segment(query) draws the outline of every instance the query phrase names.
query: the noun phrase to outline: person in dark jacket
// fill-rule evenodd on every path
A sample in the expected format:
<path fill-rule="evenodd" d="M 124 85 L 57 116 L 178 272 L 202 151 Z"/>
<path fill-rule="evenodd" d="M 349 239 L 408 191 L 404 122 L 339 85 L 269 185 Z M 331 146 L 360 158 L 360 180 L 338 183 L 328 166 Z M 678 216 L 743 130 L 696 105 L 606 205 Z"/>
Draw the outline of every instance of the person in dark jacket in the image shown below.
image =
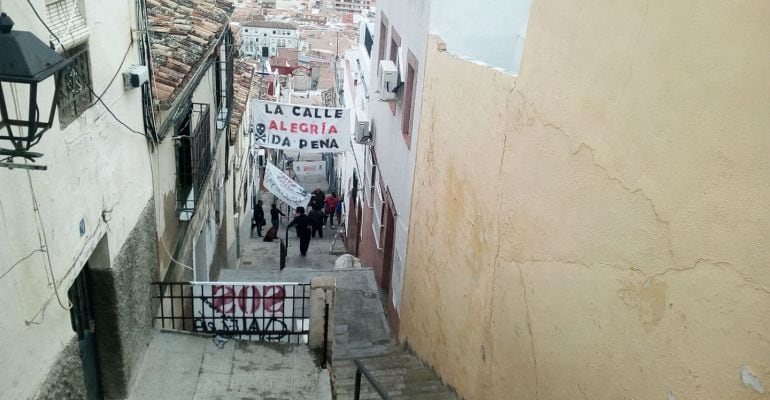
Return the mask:
<path fill-rule="evenodd" d="M 322 210 L 324 206 L 325 194 L 323 190 L 317 187 L 312 193 L 311 200 L 310 198 L 309 204 L 310 208 L 314 210 Z"/>
<path fill-rule="evenodd" d="M 286 216 L 283 212 L 278 209 L 275 203 L 274 202 L 271 206 L 270 212 L 271 216 L 271 223 L 273 227 L 278 228 L 279 226 L 279 215 L 282 216 Z"/>
<path fill-rule="evenodd" d="M 264 216 L 263 205 L 262 199 L 256 202 L 254 210 L 252 222 L 252 232 L 256 226 L 258 237 L 262 237 L 262 228 L 266 223 Z"/>
<path fill-rule="evenodd" d="M 305 215 L 304 207 L 297 207 L 295 218 L 291 221 L 287 227 L 287 230 L 296 224 L 300 242 L 300 254 L 305 257 L 308 249 L 311 237 L 311 229 L 314 223 L 312 219 L 309 216 Z"/>
<path fill-rule="evenodd" d="M 312 237 L 314 238 L 317 232 L 320 238 L 323 238 L 324 216 L 325 217 L 323 210 L 318 209 L 314 209 L 309 212 L 309 216 L 314 222 L 312 229 Z"/>

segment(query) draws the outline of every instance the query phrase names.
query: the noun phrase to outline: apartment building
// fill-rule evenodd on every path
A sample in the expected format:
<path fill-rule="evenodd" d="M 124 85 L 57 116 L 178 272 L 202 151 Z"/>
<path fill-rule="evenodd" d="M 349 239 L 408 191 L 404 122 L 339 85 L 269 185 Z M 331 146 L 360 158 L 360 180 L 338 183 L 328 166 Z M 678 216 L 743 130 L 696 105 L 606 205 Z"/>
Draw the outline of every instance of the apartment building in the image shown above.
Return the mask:
<path fill-rule="evenodd" d="M 242 32 L 243 42 L 241 50 L 243 55 L 254 58 L 268 58 L 278 55 L 278 48 L 298 48 L 299 44 L 299 37 L 297 27 L 289 23 L 268 21 L 252 21 L 242 23 Z"/>
<path fill-rule="evenodd" d="M 100 1 L 34 0 L 27 2 L 3 2 L 0 9 L 14 20 L 13 31 L 29 31 L 46 45 L 51 42 L 59 54 L 71 61 L 68 67 L 43 82 L 38 91 L 39 114 L 47 116 L 55 88 L 60 91 L 51 127 L 31 150 L 42 154 L 33 165 L 46 166 L 47 170 L 0 169 L 0 296 L 3 306 L 0 321 L 0 397 L 6 399 L 59 399 L 103 395 L 110 399 L 123 397 L 148 340 L 151 324 L 150 282 L 158 277 L 157 214 L 153 199 L 151 153 L 157 138 L 145 131 L 148 85 L 125 85 L 122 75 L 132 66 L 146 64 L 144 43 L 133 34 L 140 28 L 132 2 L 117 2 L 107 9 Z M 4 83 L 2 88 L 11 112 L 18 113 L 26 102 L 22 86 Z M 12 161 L 25 164 L 24 159 L 18 158 Z"/>
<path fill-rule="evenodd" d="M 347 238 L 349 251 L 358 255 L 365 264 L 373 267 L 378 284 L 387 294 L 387 317 L 393 331 L 398 332 L 404 272 L 406 263 L 412 197 L 412 180 L 414 172 L 416 140 L 419 134 L 419 119 L 422 84 L 422 72 L 428 28 L 429 7 L 421 3 L 392 3 L 382 3 L 375 22 L 362 21 L 359 28 L 358 48 L 346 52 L 344 62 L 344 92 L 345 106 L 353 108 L 356 116 L 357 141 L 353 153 L 338 156 L 339 173 L 344 189 L 348 217 Z M 393 79 L 389 85 L 381 85 L 385 72 Z"/>

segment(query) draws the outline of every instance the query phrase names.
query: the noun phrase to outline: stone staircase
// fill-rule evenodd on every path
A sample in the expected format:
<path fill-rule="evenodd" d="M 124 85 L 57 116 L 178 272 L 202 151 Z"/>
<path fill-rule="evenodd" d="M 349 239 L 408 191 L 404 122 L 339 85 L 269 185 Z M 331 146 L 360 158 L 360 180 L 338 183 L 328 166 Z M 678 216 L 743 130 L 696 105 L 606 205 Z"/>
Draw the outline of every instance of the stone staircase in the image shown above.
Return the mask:
<path fill-rule="evenodd" d="M 337 400 L 349 400 L 354 399 L 354 391 L 356 367 L 354 361 L 358 358 L 389 394 L 392 399 L 437 400 L 457 400 L 456 395 L 434 372 L 415 357 L 404 350 L 390 346 L 384 353 L 362 357 L 339 359 L 335 358 L 333 365 L 334 383 L 334 389 Z M 366 378 L 362 374 L 361 383 L 360 399 L 380 400 L 381 398 Z"/>

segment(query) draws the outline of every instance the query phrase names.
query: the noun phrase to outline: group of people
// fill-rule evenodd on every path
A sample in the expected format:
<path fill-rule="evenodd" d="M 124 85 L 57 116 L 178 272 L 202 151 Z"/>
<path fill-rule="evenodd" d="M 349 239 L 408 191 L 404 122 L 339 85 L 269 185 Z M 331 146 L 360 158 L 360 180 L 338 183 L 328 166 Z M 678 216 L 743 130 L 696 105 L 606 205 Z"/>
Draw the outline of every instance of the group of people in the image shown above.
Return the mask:
<path fill-rule="evenodd" d="M 271 228 L 264 234 L 264 241 L 271 241 L 277 237 L 278 228 L 279 226 L 280 216 L 285 216 L 285 214 L 277 208 L 277 204 L 273 203 L 270 210 L 271 220 Z M 263 237 L 262 232 L 262 227 L 266 225 L 265 214 L 263 208 L 263 200 L 258 200 L 255 204 L 252 221 L 252 233 L 255 227 L 256 228 L 258 237 Z"/>
<path fill-rule="evenodd" d="M 339 223 L 341 216 L 342 205 L 335 192 L 332 192 L 327 196 L 319 187 L 313 191 L 308 206 L 310 210 L 306 216 L 305 207 L 297 207 L 295 217 L 287 227 L 296 226 L 297 232 L 300 242 L 300 255 L 306 256 L 311 237 L 315 237 L 317 233 L 320 239 L 323 237 L 323 229 L 328 222 L 331 228 L 334 229 L 334 218 L 336 214 Z"/>
<path fill-rule="evenodd" d="M 304 207 L 298 207 L 295 211 L 295 216 L 286 228 L 295 227 L 300 241 L 300 254 L 305 257 L 311 238 L 318 234 L 319 238 L 323 238 L 323 229 L 328 223 L 331 229 L 335 229 L 334 220 L 336 215 L 338 225 L 340 224 L 342 209 L 342 202 L 333 191 L 327 195 L 320 188 L 316 188 L 312 193 L 308 206 L 309 212 L 306 212 Z M 265 233 L 264 241 L 271 241 L 277 237 L 280 217 L 286 215 L 277 208 L 276 204 L 272 204 L 270 210 L 272 227 Z M 265 215 L 262 207 L 264 203 L 260 200 L 255 204 L 252 223 L 252 229 L 256 227 L 258 236 L 262 238 L 262 226 L 266 225 Z"/>

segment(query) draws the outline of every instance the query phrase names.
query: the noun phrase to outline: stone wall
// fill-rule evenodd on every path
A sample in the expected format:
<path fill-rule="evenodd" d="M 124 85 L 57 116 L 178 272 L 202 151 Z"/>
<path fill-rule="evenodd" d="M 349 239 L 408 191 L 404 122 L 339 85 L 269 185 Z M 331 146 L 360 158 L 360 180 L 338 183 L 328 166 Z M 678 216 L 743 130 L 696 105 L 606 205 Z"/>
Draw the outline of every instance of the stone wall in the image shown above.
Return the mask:
<path fill-rule="evenodd" d="M 49 372 L 41 386 L 39 393 L 35 398 L 38 400 L 78 400 L 86 398 L 86 391 L 81 360 L 80 358 L 77 339 L 73 332 L 73 337 L 59 354 L 58 358 L 51 367 Z"/>

